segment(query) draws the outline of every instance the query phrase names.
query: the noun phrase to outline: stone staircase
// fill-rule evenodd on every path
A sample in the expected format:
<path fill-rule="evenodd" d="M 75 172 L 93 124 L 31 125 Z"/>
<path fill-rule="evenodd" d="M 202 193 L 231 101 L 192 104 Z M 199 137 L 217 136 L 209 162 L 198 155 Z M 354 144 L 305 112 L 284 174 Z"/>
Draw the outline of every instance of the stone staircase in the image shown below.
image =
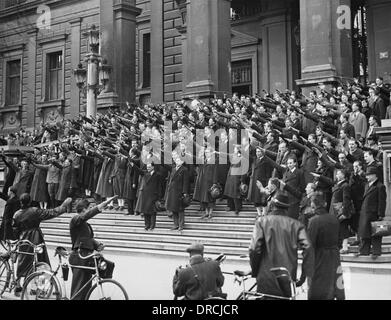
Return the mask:
<path fill-rule="evenodd" d="M 144 219 L 140 216 L 125 216 L 123 212 L 112 210 L 103 212 L 90 221 L 93 227 L 96 239 L 104 243 L 107 250 L 162 255 L 183 255 L 188 245 L 194 241 L 199 241 L 205 244 L 205 255 L 213 256 L 225 253 L 229 259 L 242 260 L 247 257 L 252 231 L 256 216 L 256 212 L 252 204 L 243 204 L 243 211 L 237 216 L 232 212 L 225 212 L 225 201 L 217 204 L 214 214 L 214 218 L 210 220 L 201 220 L 202 213 L 198 211 L 200 205 L 194 202 L 186 211 L 185 230 L 181 232 L 169 230 L 173 225 L 172 219 L 164 213 L 159 213 L 157 217 L 157 223 L 155 231 L 144 231 Z M 52 246 L 62 245 L 70 249 L 69 221 L 74 214 L 65 214 L 60 217 L 41 224 L 47 245 Z M 391 263 L 391 237 L 383 239 L 383 255 L 374 261 L 370 257 L 354 257 L 359 248 L 355 246 L 350 247 L 351 253 L 341 256 L 342 262 L 365 263 Z"/>

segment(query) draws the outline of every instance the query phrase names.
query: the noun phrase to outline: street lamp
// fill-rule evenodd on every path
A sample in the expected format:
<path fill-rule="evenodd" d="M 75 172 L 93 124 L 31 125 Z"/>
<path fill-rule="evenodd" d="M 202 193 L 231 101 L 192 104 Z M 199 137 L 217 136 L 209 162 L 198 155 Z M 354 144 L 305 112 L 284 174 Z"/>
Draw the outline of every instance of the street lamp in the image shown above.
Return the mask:
<path fill-rule="evenodd" d="M 95 25 L 92 25 L 91 30 L 90 30 L 84 34 L 88 37 L 90 51 L 87 54 L 84 60 L 87 64 L 87 69 L 83 68 L 82 63 L 79 63 L 78 67 L 73 73 L 79 90 L 86 94 L 87 104 L 86 117 L 96 117 L 97 107 L 97 97 L 102 91 L 106 92 L 108 88 L 108 84 L 110 79 L 110 74 L 112 69 L 110 65 L 107 64 L 107 60 L 102 58 L 99 54 L 100 34 Z"/>

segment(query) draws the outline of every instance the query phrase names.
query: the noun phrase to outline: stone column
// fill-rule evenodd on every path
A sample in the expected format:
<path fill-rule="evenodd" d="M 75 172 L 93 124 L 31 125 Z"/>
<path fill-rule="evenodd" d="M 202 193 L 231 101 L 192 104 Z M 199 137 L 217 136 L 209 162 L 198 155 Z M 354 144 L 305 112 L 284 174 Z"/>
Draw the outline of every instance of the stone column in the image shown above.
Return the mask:
<path fill-rule="evenodd" d="M 30 32 L 28 32 L 29 40 L 27 44 L 28 64 L 28 68 L 27 87 L 28 89 L 26 94 L 28 107 L 26 110 L 27 114 L 26 119 L 26 125 L 27 129 L 33 129 L 35 126 L 35 121 L 36 99 L 36 68 L 37 44 L 36 42 L 38 29 L 34 29 Z"/>
<path fill-rule="evenodd" d="M 163 24 L 163 0 L 152 0 L 151 3 L 151 103 L 161 103 L 164 99 L 164 93 L 163 68 L 163 32 L 162 28 Z"/>
<path fill-rule="evenodd" d="M 114 0 L 113 6 L 114 14 L 114 41 L 113 45 L 114 57 L 113 65 L 114 71 L 115 88 L 118 95 L 118 101 L 120 104 L 131 103 L 135 101 L 136 93 L 136 18 L 141 12 L 141 10 L 135 6 L 136 0 Z"/>
<path fill-rule="evenodd" d="M 71 33 L 70 37 L 71 43 L 71 66 L 75 69 L 80 62 L 81 38 L 81 17 L 70 21 L 71 29 Z M 80 91 L 77 86 L 76 81 L 71 81 L 70 106 L 69 118 L 75 118 L 80 112 Z"/>
<path fill-rule="evenodd" d="M 183 68 L 187 68 L 186 73 L 186 84 L 185 95 L 195 95 L 201 98 L 211 97 L 215 94 L 221 96 L 225 93 L 230 94 L 232 89 L 231 84 L 231 42 L 230 7 L 230 0 L 191 0 L 187 7 L 187 63 Z"/>
<path fill-rule="evenodd" d="M 351 28 L 350 0 L 335 0 L 331 1 L 317 0 L 300 0 L 300 17 L 302 64 L 302 78 L 296 82 L 298 85 L 312 89 L 320 82 L 327 84 L 343 80 L 351 79 L 353 75 Z"/>
<path fill-rule="evenodd" d="M 391 0 L 367 0 L 367 20 L 368 42 L 369 79 L 374 79 L 378 76 L 382 76 L 386 82 L 391 83 L 391 43 L 390 39 L 391 29 Z"/>

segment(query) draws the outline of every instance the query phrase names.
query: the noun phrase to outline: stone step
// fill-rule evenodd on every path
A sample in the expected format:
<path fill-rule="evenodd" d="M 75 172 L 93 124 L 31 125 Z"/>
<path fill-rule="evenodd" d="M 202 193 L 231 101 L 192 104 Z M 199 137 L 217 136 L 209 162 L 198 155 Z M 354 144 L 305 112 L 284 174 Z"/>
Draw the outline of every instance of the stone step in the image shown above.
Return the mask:
<path fill-rule="evenodd" d="M 189 245 L 189 243 L 183 243 L 183 244 L 175 242 L 174 243 L 168 242 L 168 243 L 157 241 L 154 242 L 150 241 L 142 241 L 107 239 L 102 239 L 97 237 L 96 240 L 101 241 L 109 248 L 133 248 L 149 250 L 152 248 L 155 250 L 161 250 L 163 255 L 165 251 L 171 251 L 184 252 Z M 248 253 L 248 247 L 235 247 L 219 246 L 212 244 L 206 243 L 205 250 L 205 254 L 210 254 L 217 255 L 223 253 L 230 255 L 238 256 L 247 255 Z M 69 247 L 71 246 L 70 239 L 69 235 L 65 236 L 57 235 L 51 235 L 47 234 L 45 237 L 45 241 L 59 245 L 65 245 Z"/>
<path fill-rule="evenodd" d="M 241 231 L 234 231 L 236 232 L 221 230 L 192 230 L 186 229 L 182 231 L 182 235 L 191 237 L 208 238 L 214 237 L 215 238 L 247 239 L 250 237 L 252 233 L 251 230 L 245 232 Z M 94 223 L 93 227 L 94 231 L 105 232 L 116 232 L 123 233 L 136 234 L 144 236 L 146 232 L 143 226 L 121 226 L 105 224 L 100 224 Z M 54 230 L 59 229 L 64 230 L 69 228 L 69 223 L 63 223 L 47 222 L 45 223 L 41 223 L 41 227 L 47 229 L 52 229 Z M 161 228 L 157 226 L 153 233 L 157 235 L 172 235 L 172 231 L 167 228 Z"/>
<path fill-rule="evenodd" d="M 235 214 L 235 212 L 231 211 L 228 212 L 224 210 L 215 211 L 213 212 L 213 216 L 220 217 L 238 217 L 239 216 Z M 200 211 L 192 209 L 186 209 L 185 214 L 187 216 L 191 216 L 200 217 L 204 215 L 206 211 Z M 240 212 L 239 217 L 250 218 L 256 218 L 257 214 L 256 210 L 252 211 L 248 210 L 246 211 L 242 211 Z M 126 209 L 122 211 L 116 210 L 112 209 L 114 210 L 105 210 L 100 214 L 107 214 L 126 215 L 124 214 L 128 212 Z M 168 214 L 165 212 L 160 212 L 159 211 L 158 216 L 165 216 Z"/>
<path fill-rule="evenodd" d="M 252 225 L 228 223 L 221 224 L 215 223 L 206 223 L 201 221 L 191 222 L 186 220 L 185 225 L 185 230 L 210 230 L 214 231 L 215 230 L 231 232 L 252 232 L 253 228 Z M 131 227 L 144 228 L 145 224 L 143 220 L 140 217 L 139 220 L 123 220 L 101 219 L 93 219 L 89 222 L 93 225 L 93 227 L 97 225 L 114 226 Z M 64 228 L 69 229 L 70 218 L 57 218 L 55 219 L 44 223 L 49 225 L 53 223 L 59 223 L 64 224 Z M 168 220 L 166 221 L 159 221 L 158 219 L 156 227 L 158 229 L 169 229 L 173 227 L 173 222 Z"/>
<path fill-rule="evenodd" d="M 154 242 L 158 241 L 166 243 L 189 244 L 196 241 L 200 241 L 200 237 L 187 236 L 177 231 L 171 231 L 171 235 L 166 235 L 156 234 L 152 231 L 146 232 L 143 234 L 134 234 L 126 232 L 117 232 L 99 231 L 94 228 L 94 233 L 95 237 L 102 239 L 106 239 L 130 241 Z M 249 235 L 247 239 L 237 239 L 215 238 L 202 238 L 202 241 L 206 243 L 212 243 L 216 246 L 239 247 L 249 247 L 251 239 L 251 235 Z M 48 235 L 69 236 L 69 231 L 64 229 L 60 229 L 42 228 L 43 234 Z"/>
<path fill-rule="evenodd" d="M 185 215 L 185 222 L 191 222 L 196 223 L 201 222 L 205 224 L 241 224 L 254 225 L 255 221 L 255 217 L 243 217 L 239 216 L 227 217 L 223 217 L 217 216 L 212 219 L 201 219 L 201 216 L 189 216 Z M 108 213 L 101 213 L 94 218 L 94 220 L 104 219 L 108 219 L 128 221 L 137 221 L 141 219 L 141 216 L 126 216 L 122 214 Z M 157 217 L 157 222 L 172 222 L 172 219 L 166 215 L 160 214 Z"/>

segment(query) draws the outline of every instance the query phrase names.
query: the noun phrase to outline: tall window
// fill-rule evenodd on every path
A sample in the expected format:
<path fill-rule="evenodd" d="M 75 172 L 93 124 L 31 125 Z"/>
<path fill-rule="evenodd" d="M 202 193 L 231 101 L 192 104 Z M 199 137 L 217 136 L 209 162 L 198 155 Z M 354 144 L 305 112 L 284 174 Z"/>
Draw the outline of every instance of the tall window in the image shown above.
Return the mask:
<path fill-rule="evenodd" d="M 143 34 L 143 53 L 142 51 L 143 59 L 143 88 L 149 88 L 151 85 L 151 38 L 150 33 L 145 33 L 147 34 Z"/>
<path fill-rule="evenodd" d="M 231 63 L 232 75 L 232 88 L 233 92 L 237 92 L 239 94 L 247 94 L 252 95 L 252 62 L 251 58 L 246 60 L 236 61 Z"/>
<path fill-rule="evenodd" d="M 21 78 L 20 77 L 20 73 L 21 61 L 19 60 L 13 60 L 15 61 L 11 61 L 7 62 L 6 71 L 6 105 L 16 105 L 20 104 L 20 90 L 21 86 L 20 83 Z"/>
<path fill-rule="evenodd" d="M 48 55 L 48 68 L 47 81 L 48 79 L 47 86 L 47 98 L 50 100 L 56 100 L 61 99 L 62 95 L 63 79 L 63 57 L 62 52 L 56 52 Z"/>
<path fill-rule="evenodd" d="M 368 76 L 368 59 L 367 36 L 367 14 L 365 5 L 365 1 L 361 0 L 352 3 L 352 35 L 353 57 L 353 76 L 358 78 L 364 83 L 366 83 Z"/>

